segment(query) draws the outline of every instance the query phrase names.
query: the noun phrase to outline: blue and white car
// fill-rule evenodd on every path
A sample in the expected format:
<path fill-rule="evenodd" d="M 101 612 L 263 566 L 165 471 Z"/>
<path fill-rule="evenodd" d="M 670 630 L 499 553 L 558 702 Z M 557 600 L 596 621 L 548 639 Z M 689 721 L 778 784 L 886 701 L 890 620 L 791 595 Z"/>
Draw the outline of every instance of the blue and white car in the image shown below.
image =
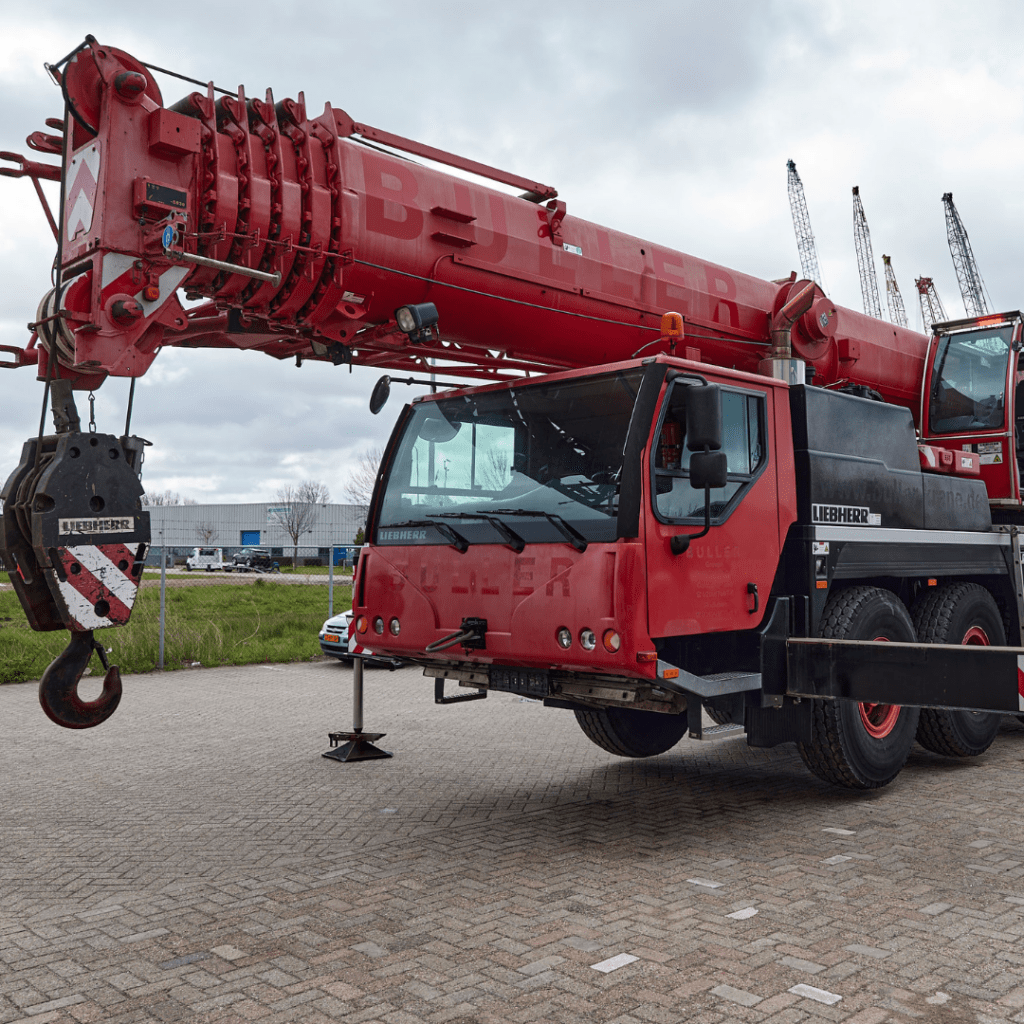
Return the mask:
<path fill-rule="evenodd" d="M 352 619 L 352 610 L 347 610 L 328 619 L 323 625 L 319 634 L 319 641 L 322 652 L 326 655 L 344 662 L 351 662 L 354 656 L 349 653 L 349 636 Z M 400 660 L 387 657 L 377 657 L 361 645 L 356 645 L 356 654 L 362 658 L 366 664 L 386 667 L 392 670 L 403 665 Z"/>

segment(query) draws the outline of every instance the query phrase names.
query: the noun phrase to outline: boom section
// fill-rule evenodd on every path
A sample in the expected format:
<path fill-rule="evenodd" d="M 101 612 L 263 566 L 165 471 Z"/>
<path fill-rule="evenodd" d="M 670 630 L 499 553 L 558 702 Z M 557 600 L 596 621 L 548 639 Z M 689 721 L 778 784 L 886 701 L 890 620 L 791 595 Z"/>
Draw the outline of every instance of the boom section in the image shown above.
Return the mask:
<path fill-rule="evenodd" d="M 329 103 L 317 114 L 303 100 L 207 87 L 166 105 L 151 68 L 123 51 L 90 40 L 61 70 L 69 103 L 61 134 L 34 133 L 29 144 L 61 159 L 60 165 L 24 164 L 15 172 L 62 179 L 63 200 L 58 210 L 60 285 L 43 296 L 27 346 L 5 346 L 3 367 L 34 365 L 45 379 L 49 352 L 57 357 L 53 371 L 81 388 L 96 387 L 107 375 L 142 376 L 164 346 L 253 348 L 278 358 L 314 359 L 422 371 L 428 359 L 443 362 L 449 372 L 490 381 L 663 353 L 753 372 L 772 347 L 773 317 L 803 286 L 795 277 L 769 282 L 575 216 L 553 188 L 364 125 Z M 912 331 L 893 330 L 831 302 L 818 288 L 811 306 L 793 326 L 792 355 L 814 365 L 816 383 L 850 382 L 875 388 L 889 401 L 917 405 L 926 338 Z M 440 313 L 438 336 L 411 338 L 396 324 L 396 308 L 430 300 Z M 681 336 L 662 338 L 659 318 L 671 309 L 684 317 Z M 495 185 L 526 190 L 513 195 Z"/>

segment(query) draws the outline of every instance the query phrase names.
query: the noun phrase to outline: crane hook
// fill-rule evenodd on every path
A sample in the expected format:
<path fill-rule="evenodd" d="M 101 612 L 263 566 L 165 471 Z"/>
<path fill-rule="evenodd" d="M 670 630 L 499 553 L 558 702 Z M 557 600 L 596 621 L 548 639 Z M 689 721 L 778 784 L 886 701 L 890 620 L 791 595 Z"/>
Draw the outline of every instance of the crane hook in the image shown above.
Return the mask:
<path fill-rule="evenodd" d="M 52 721 L 63 727 L 71 729 L 83 729 L 97 726 L 111 716 L 118 706 L 122 693 L 119 666 L 109 666 L 103 645 L 95 640 L 91 630 L 72 631 L 69 644 L 46 669 L 40 681 L 39 698 L 43 710 Z M 94 701 L 82 701 L 76 689 L 95 649 L 106 670 L 101 694 Z"/>

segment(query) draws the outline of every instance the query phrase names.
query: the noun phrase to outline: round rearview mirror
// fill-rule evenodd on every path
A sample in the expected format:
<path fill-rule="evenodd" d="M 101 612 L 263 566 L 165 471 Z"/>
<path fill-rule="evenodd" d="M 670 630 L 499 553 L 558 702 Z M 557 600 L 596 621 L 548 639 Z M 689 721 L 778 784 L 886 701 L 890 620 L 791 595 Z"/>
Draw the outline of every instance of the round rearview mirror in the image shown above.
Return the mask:
<path fill-rule="evenodd" d="M 430 442 L 445 443 L 453 439 L 460 431 L 462 424 L 457 422 L 453 423 L 439 416 L 430 416 L 422 421 L 418 430 L 418 437 Z"/>
<path fill-rule="evenodd" d="M 372 391 L 369 402 L 369 406 L 371 413 L 375 415 L 379 413 L 389 399 L 390 389 L 391 378 L 387 375 L 383 375 L 376 383 Z"/>

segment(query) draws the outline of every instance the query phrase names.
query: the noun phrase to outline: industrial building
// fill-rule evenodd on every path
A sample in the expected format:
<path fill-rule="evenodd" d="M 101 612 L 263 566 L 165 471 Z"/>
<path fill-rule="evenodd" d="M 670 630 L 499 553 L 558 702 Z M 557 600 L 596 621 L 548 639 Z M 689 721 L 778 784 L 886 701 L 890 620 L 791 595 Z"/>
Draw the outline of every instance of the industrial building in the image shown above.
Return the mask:
<path fill-rule="evenodd" d="M 273 558 L 291 558 L 294 550 L 293 540 L 275 518 L 273 510 L 282 507 L 279 502 L 246 504 L 146 505 L 151 518 L 152 544 L 150 563 L 159 564 L 160 549 L 178 559 L 184 558 L 196 547 L 220 547 L 226 560 L 241 547 L 254 546 L 268 548 Z M 359 505 L 326 504 L 317 506 L 311 528 L 299 537 L 298 560 L 317 559 L 326 563 L 332 549 L 345 548 L 344 554 L 335 550 L 335 561 L 350 559 L 355 536 L 365 522 L 366 508 Z"/>

